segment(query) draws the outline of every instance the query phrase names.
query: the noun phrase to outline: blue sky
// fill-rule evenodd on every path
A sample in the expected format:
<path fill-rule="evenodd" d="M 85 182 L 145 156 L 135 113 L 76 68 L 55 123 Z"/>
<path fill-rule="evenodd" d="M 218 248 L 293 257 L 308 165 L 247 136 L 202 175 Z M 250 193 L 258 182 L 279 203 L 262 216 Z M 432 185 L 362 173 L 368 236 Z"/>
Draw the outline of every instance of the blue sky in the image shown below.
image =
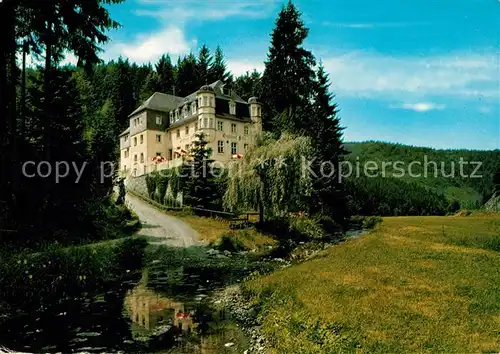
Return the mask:
<path fill-rule="evenodd" d="M 304 46 L 323 62 L 330 75 L 332 91 L 341 110 L 341 121 L 345 128 L 345 141 L 378 140 L 442 148 L 499 149 L 500 144 L 500 0 L 324 0 L 293 1 L 302 13 L 305 24 L 311 30 Z M 103 59 L 113 59 L 121 55 L 137 62 L 154 61 L 166 51 L 174 57 L 195 51 L 204 43 L 214 50 L 219 43 L 225 52 L 229 68 L 237 75 L 251 69 L 262 70 L 275 20 L 283 2 L 269 1 L 237 1 L 215 0 L 209 1 L 127 0 L 124 4 L 110 6 L 111 15 L 124 26 L 110 33 L 112 40 L 105 48 Z"/>

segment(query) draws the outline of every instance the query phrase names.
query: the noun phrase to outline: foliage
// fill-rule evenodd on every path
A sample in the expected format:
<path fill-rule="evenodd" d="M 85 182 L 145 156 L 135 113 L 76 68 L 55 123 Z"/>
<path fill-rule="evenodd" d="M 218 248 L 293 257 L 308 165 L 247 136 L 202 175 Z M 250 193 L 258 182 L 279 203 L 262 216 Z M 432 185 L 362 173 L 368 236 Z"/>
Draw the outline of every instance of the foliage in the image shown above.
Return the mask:
<path fill-rule="evenodd" d="M 254 97 L 258 97 L 260 88 L 259 88 L 261 80 L 261 74 L 254 69 L 252 72 L 247 72 L 243 75 L 236 78 L 232 84 L 232 88 L 243 100 L 248 101 L 249 98 Z"/>
<path fill-rule="evenodd" d="M 311 52 L 301 46 L 308 34 L 308 31 L 300 17 L 300 13 L 290 0 L 287 5 L 282 7 L 275 24 L 275 28 L 271 36 L 271 43 L 262 79 L 260 98 L 265 108 L 263 112 L 263 129 L 279 134 L 284 131 L 290 131 L 294 133 L 301 133 L 303 128 L 307 127 L 311 120 L 308 109 L 313 90 L 315 74 L 313 68 L 315 60 Z M 288 112 L 287 117 L 281 116 L 284 111 Z"/>
<path fill-rule="evenodd" d="M 190 153 L 193 159 L 183 165 L 182 182 L 182 188 L 184 201 L 186 205 L 199 208 L 210 209 L 214 208 L 214 203 L 218 198 L 218 190 L 215 178 L 219 174 L 212 165 L 213 161 L 210 157 L 212 153 L 211 148 L 207 147 L 207 142 L 204 133 L 197 133 L 192 147 Z"/>
<path fill-rule="evenodd" d="M 437 215 L 447 213 L 449 204 L 456 200 L 462 208 L 476 209 L 488 199 L 493 193 L 493 177 L 495 172 L 500 166 L 500 151 L 441 150 L 379 142 L 347 143 L 346 147 L 351 153 L 346 159 L 353 167 L 353 172 L 358 164 L 362 172 L 365 162 L 372 161 L 379 167 L 376 177 L 357 176 L 354 172 L 351 177 L 347 177 L 345 181 L 351 212 L 355 214 L 374 215 Z M 401 161 L 407 168 L 411 162 L 420 162 L 412 165 L 412 177 L 406 169 L 404 175 L 393 165 L 394 161 Z M 470 177 L 477 165 L 469 162 L 478 162 L 482 165 L 475 175 L 482 178 Z M 468 163 L 463 165 L 463 177 L 460 172 L 460 160 Z M 382 168 L 383 163 L 387 163 L 386 167 Z"/>
<path fill-rule="evenodd" d="M 227 209 L 234 211 L 263 209 L 266 218 L 270 218 L 284 215 L 289 211 L 299 211 L 307 207 L 307 199 L 310 194 L 311 176 L 307 173 L 303 173 L 302 164 L 302 156 L 306 157 L 311 155 L 311 140 L 305 137 L 284 134 L 278 141 L 268 135 L 264 134 L 259 142 L 245 154 L 242 160 L 234 165 L 228 173 L 228 187 L 224 197 L 224 204 Z"/>
<path fill-rule="evenodd" d="M 244 243 L 239 239 L 235 236 L 234 232 L 230 232 L 223 235 L 222 236 L 219 241 L 215 244 L 215 248 L 221 251 L 225 251 L 236 252 L 243 251 L 246 249 Z"/>

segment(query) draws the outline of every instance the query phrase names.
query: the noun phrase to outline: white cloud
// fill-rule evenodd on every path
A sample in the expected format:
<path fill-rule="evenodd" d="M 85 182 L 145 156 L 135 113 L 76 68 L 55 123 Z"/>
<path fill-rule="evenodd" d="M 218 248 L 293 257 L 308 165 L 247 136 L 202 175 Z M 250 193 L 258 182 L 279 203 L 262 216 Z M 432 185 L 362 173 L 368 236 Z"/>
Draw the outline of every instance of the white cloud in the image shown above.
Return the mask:
<path fill-rule="evenodd" d="M 234 76 L 239 76 L 244 74 L 248 71 L 250 72 L 254 70 L 254 69 L 261 73 L 264 71 L 265 66 L 263 60 L 259 61 L 258 59 L 253 60 L 247 59 L 227 59 L 227 66 Z"/>
<path fill-rule="evenodd" d="M 443 104 L 439 104 L 428 102 L 420 102 L 418 103 L 404 103 L 400 105 L 390 105 L 390 108 L 402 109 L 411 110 L 418 112 L 425 112 L 433 110 L 444 110 L 446 106 Z"/>
<path fill-rule="evenodd" d="M 138 63 L 143 63 L 157 60 L 162 55 L 166 53 L 173 55 L 181 55 L 187 53 L 196 46 L 196 40 L 187 40 L 184 32 L 181 28 L 174 26 L 168 26 L 167 28 L 147 35 L 139 35 L 130 43 L 121 42 L 113 43 L 109 46 L 104 54 L 105 59 L 112 59 L 116 58 L 120 55 Z"/>
<path fill-rule="evenodd" d="M 351 52 L 343 55 L 332 56 L 323 60 L 324 68 L 331 74 L 332 88 L 335 93 L 345 96 L 366 97 L 419 101 L 424 98 L 446 96 L 494 98 L 500 94 L 499 89 L 498 66 L 496 56 L 493 52 L 477 53 L 462 53 L 439 56 L 390 56 L 367 52 Z"/>
<path fill-rule="evenodd" d="M 153 0 L 141 0 L 143 8 L 134 12 L 140 16 L 147 16 L 179 23 L 184 23 L 189 20 L 203 21 L 204 20 L 221 20 L 227 18 L 243 17 L 246 18 L 262 18 L 271 15 L 276 3 L 274 0 L 254 1 L 236 1 L 232 2 L 226 1 L 212 1 L 208 2 L 196 1 L 175 1 Z"/>

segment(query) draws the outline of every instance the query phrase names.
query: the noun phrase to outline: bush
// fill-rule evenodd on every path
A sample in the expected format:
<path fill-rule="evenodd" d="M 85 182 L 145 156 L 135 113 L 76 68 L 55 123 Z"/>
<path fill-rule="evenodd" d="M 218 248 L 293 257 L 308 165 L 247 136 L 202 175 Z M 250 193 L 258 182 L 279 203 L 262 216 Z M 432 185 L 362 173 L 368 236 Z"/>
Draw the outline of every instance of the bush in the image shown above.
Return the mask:
<path fill-rule="evenodd" d="M 147 240 L 143 238 L 129 238 L 122 242 L 115 250 L 116 260 L 116 264 L 122 269 L 131 270 L 135 270 L 140 269 L 143 265 L 144 257 L 145 253 L 145 249 L 148 244 Z"/>
<path fill-rule="evenodd" d="M 216 244 L 215 248 L 221 251 L 225 251 L 236 252 L 242 251 L 246 249 L 242 241 L 238 239 L 235 233 L 233 232 L 228 232 L 221 237 L 220 241 Z"/>
<path fill-rule="evenodd" d="M 341 225 L 334 221 L 331 217 L 322 215 L 317 218 L 318 223 L 320 224 L 323 229 L 327 234 L 332 235 L 339 233 L 341 233 L 343 229 Z"/>
<path fill-rule="evenodd" d="M 454 200 L 450 202 L 447 209 L 448 213 L 456 213 L 459 209 L 460 211 L 461 206 L 459 201 L 455 200 Z"/>
<path fill-rule="evenodd" d="M 291 216 L 271 219 L 262 224 L 258 225 L 259 229 L 277 236 L 280 240 L 287 239 L 291 239 L 299 241 L 304 241 L 321 238 L 325 235 L 325 231 L 322 227 L 320 221 L 312 219 L 306 216 L 295 216 Z"/>
<path fill-rule="evenodd" d="M 366 229 L 371 229 L 375 227 L 378 223 L 382 222 L 382 218 L 378 216 L 367 216 L 369 217 L 365 217 L 362 223 L 363 228 Z"/>

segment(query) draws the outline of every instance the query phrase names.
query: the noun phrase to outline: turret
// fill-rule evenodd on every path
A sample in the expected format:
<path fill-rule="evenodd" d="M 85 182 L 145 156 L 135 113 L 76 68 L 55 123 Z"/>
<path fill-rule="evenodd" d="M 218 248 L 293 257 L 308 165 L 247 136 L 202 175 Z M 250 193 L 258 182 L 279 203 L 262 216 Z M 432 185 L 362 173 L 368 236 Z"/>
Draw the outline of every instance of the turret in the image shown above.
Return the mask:
<path fill-rule="evenodd" d="M 261 109 L 262 105 L 257 101 L 259 100 L 255 97 L 251 97 L 248 101 L 250 113 L 250 116 L 255 129 L 256 133 L 260 133 L 262 130 L 262 122 Z"/>
<path fill-rule="evenodd" d="M 207 141 L 211 141 L 214 135 L 211 131 L 215 129 L 215 92 L 213 88 L 208 85 L 204 85 L 199 89 L 197 93 L 198 111 L 198 129 L 203 131 L 206 135 Z"/>

